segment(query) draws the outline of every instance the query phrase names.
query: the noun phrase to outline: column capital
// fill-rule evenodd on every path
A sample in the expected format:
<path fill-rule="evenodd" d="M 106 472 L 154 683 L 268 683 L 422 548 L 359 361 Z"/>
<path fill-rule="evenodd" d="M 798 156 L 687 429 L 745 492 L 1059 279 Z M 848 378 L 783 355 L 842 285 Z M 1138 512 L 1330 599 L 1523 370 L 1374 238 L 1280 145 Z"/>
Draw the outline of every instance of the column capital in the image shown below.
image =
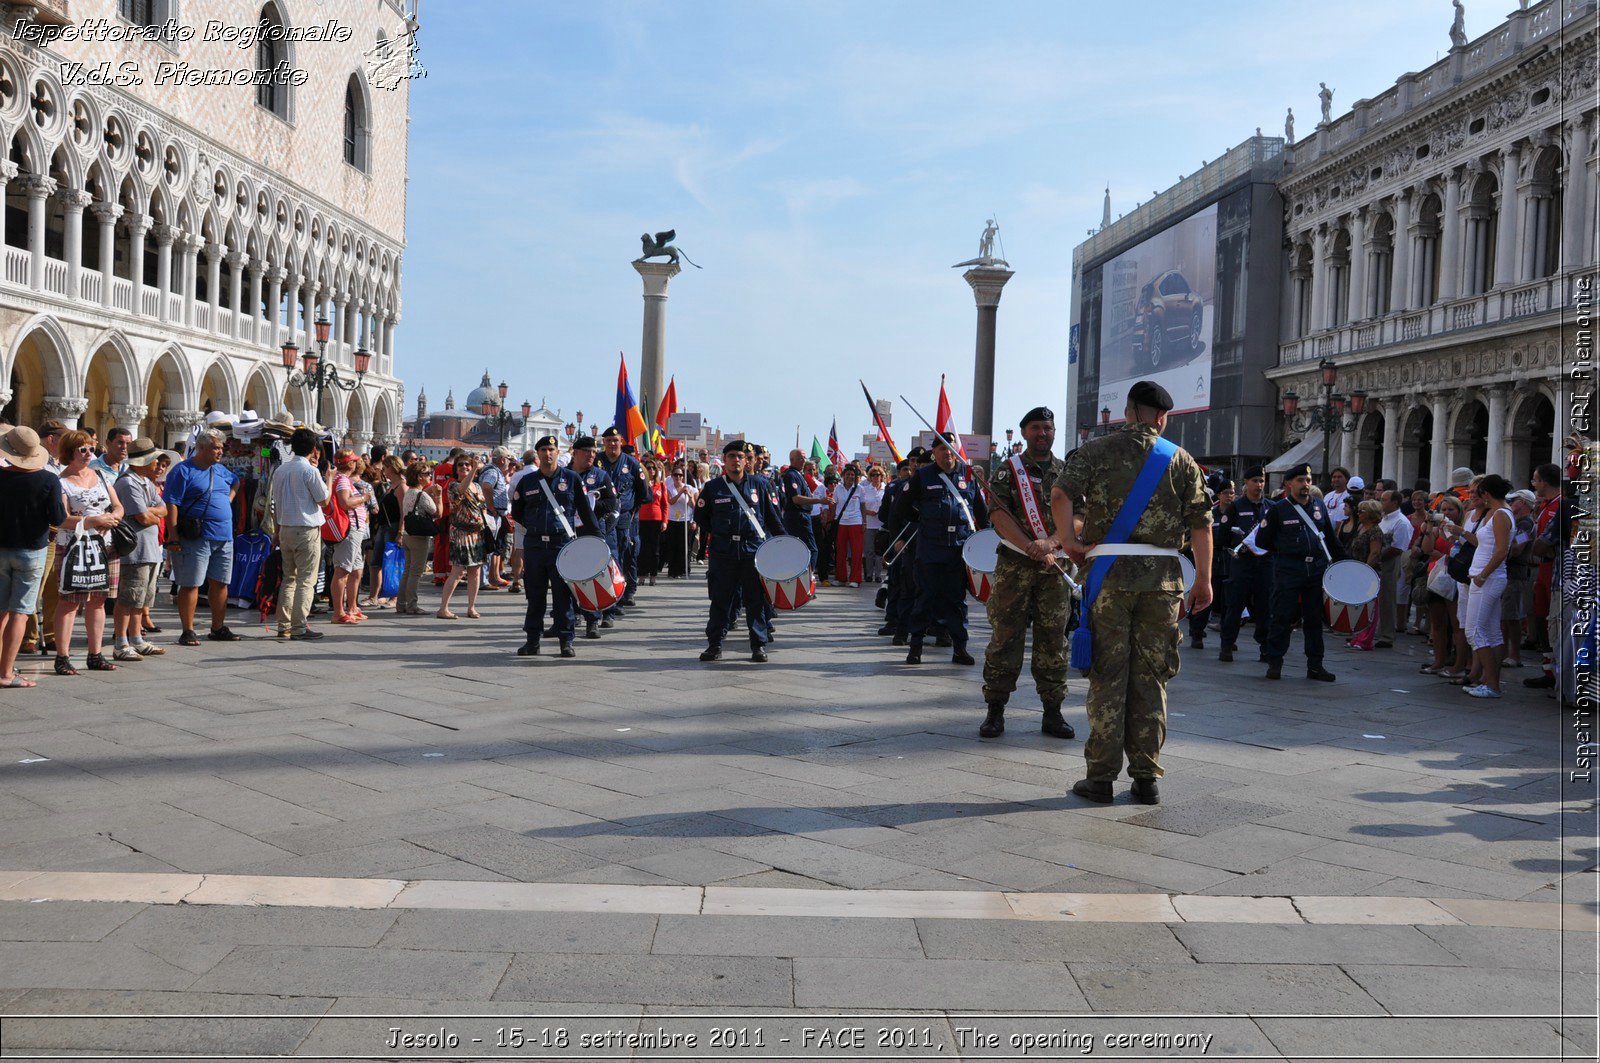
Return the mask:
<path fill-rule="evenodd" d="M 115 223 L 124 213 L 124 209 L 121 205 L 114 203 L 95 203 L 91 208 L 91 212 L 97 220 L 103 224 L 108 223 Z"/>
<path fill-rule="evenodd" d="M 203 249 L 209 262 L 219 263 L 226 254 L 227 250 L 226 245 L 220 243 L 208 242 L 204 242 Z"/>
<path fill-rule="evenodd" d="M 247 261 L 243 265 L 245 271 L 247 275 L 253 278 L 265 275 L 267 271 L 266 265 L 259 260 L 246 256 Z"/>
<path fill-rule="evenodd" d="M 137 212 L 128 212 L 123 214 L 123 225 L 131 235 L 145 235 L 151 232 L 154 226 L 153 216 Z"/>
<path fill-rule="evenodd" d="M 157 246 L 170 245 L 179 241 L 182 232 L 172 225 L 162 223 L 151 225 L 149 232 Z"/>
<path fill-rule="evenodd" d="M 369 450 L 374 440 L 374 433 L 367 431 L 355 431 L 350 434 L 357 451 Z"/>
<path fill-rule="evenodd" d="M 646 262 L 636 261 L 631 264 L 643 280 L 645 297 L 666 298 L 669 281 L 681 271 L 681 266 L 672 262 Z"/>
<path fill-rule="evenodd" d="M 237 270 L 243 268 L 250 260 L 249 255 L 242 251 L 236 251 L 225 254 L 224 259 L 231 268 Z"/>
<path fill-rule="evenodd" d="M 141 404 L 110 404 L 107 412 L 118 426 L 129 427 L 136 430 L 148 415 L 149 411 L 148 406 Z"/>
<path fill-rule="evenodd" d="M 275 266 L 265 270 L 264 275 L 268 282 L 281 285 L 289 276 L 289 272 L 284 268 L 280 266 Z"/>
<path fill-rule="evenodd" d="M 80 189 L 67 189 L 59 192 L 57 198 L 63 209 L 69 213 L 80 212 L 94 201 L 90 192 Z"/>
<path fill-rule="evenodd" d="M 87 411 L 89 404 L 87 398 L 77 397 L 45 395 L 41 400 L 41 411 L 45 417 L 64 420 L 77 418 Z"/>
<path fill-rule="evenodd" d="M 198 423 L 204 419 L 204 414 L 199 411 L 187 410 L 164 410 L 161 415 L 161 422 L 170 431 L 184 430 Z"/>
<path fill-rule="evenodd" d="M 964 272 L 963 277 L 972 289 L 977 307 L 997 307 L 1000 300 L 1002 289 L 1014 274 L 1013 270 L 990 267 L 974 267 Z"/>
<path fill-rule="evenodd" d="M 16 163 L 14 163 L 8 160 L 0 160 L 0 182 L 8 182 L 18 176 L 20 170 Z"/>
<path fill-rule="evenodd" d="M 54 179 L 44 175 L 29 175 L 21 181 L 26 194 L 31 199 L 47 199 L 57 191 L 58 185 Z"/>

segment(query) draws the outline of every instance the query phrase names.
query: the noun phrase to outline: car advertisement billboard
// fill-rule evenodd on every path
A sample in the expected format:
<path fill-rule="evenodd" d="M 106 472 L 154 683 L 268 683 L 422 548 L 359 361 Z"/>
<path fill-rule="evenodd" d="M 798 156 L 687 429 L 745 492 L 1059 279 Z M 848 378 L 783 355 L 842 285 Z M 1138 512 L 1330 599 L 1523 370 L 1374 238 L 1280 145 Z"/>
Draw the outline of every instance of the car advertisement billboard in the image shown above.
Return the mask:
<path fill-rule="evenodd" d="M 1175 401 L 1174 413 L 1204 410 L 1210 406 L 1212 350 L 1215 311 L 1217 208 L 1215 204 L 1160 232 L 1106 263 L 1102 272 L 1104 292 L 1100 341 L 1099 403 L 1120 421 L 1129 387 L 1138 380 L 1151 379 L 1162 385 Z"/>

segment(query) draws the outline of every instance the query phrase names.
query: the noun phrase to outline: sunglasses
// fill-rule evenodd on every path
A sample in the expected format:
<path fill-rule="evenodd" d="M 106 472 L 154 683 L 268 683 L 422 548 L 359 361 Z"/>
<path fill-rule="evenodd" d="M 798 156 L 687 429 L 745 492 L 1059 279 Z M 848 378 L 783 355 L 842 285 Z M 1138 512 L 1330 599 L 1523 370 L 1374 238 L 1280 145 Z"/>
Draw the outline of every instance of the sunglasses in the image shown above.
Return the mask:
<path fill-rule="evenodd" d="M 76 452 L 79 454 L 86 454 L 92 456 L 95 452 L 92 446 L 85 445 L 79 447 Z"/>

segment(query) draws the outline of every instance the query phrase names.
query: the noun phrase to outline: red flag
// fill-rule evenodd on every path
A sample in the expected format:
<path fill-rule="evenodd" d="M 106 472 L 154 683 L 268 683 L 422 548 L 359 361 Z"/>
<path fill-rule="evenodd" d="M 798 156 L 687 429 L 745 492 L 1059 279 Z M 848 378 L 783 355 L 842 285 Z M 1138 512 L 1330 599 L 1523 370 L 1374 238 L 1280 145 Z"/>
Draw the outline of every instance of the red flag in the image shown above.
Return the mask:
<path fill-rule="evenodd" d="M 945 389 L 945 378 L 942 374 L 935 423 L 936 432 L 946 437 L 953 445 L 955 450 L 965 464 L 968 460 L 961 438 L 954 428 L 952 410 Z"/>
<path fill-rule="evenodd" d="M 667 457 L 675 457 L 681 449 L 681 441 L 666 438 L 665 434 L 670 416 L 678 412 L 678 406 L 675 388 L 675 377 L 669 379 L 669 384 L 655 414 L 654 424 L 661 432 L 660 448 Z"/>
<path fill-rule="evenodd" d="M 839 445 L 837 433 L 837 423 L 835 417 L 831 425 L 827 451 L 829 459 L 834 465 L 841 466 L 847 463 L 846 459 Z"/>

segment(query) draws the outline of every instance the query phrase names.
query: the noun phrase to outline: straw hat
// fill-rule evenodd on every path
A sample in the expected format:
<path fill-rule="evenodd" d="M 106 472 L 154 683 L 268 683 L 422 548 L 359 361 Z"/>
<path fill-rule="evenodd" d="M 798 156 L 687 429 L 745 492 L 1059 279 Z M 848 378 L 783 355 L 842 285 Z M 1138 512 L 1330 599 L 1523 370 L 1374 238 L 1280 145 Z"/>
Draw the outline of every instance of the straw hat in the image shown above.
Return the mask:
<path fill-rule="evenodd" d="M 0 438 L 0 453 L 13 467 L 26 471 L 37 471 L 44 468 L 49 460 L 49 452 L 41 445 L 38 434 L 31 428 L 26 426 L 16 426 Z"/>

